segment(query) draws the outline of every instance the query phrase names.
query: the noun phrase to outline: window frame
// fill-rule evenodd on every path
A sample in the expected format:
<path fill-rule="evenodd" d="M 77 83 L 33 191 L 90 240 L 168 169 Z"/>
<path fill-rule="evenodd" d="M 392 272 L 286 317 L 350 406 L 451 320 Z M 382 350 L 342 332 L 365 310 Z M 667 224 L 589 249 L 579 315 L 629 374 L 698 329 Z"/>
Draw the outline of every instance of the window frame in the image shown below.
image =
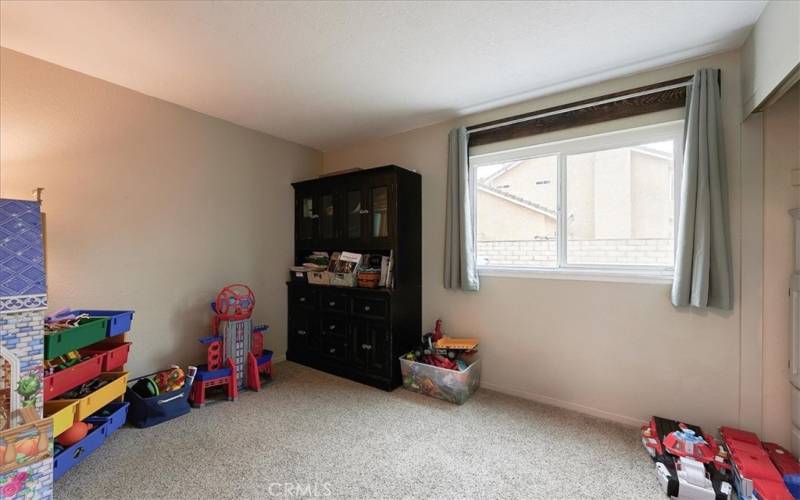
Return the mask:
<path fill-rule="evenodd" d="M 672 281 L 674 266 L 631 264 L 569 264 L 567 257 L 567 239 L 565 210 L 567 206 L 566 160 L 568 156 L 669 140 L 673 140 L 673 155 L 674 161 L 672 187 L 674 196 L 673 219 L 673 253 L 677 242 L 677 231 L 680 190 L 682 176 L 684 120 L 675 120 L 652 125 L 617 130 L 605 133 L 567 139 L 506 150 L 469 156 L 470 186 L 473 198 L 472 211 L 474 253 L 478 256 L 477 225 L 477 171 L 478 167 L 545 156 L 557 156 L 557 186 L 556 221 L 557 265 L 553 267 L 485 265 L 477 264 L 479 275 L 514 277 L 535 277 L 611 281 L 667 283 Z"/>

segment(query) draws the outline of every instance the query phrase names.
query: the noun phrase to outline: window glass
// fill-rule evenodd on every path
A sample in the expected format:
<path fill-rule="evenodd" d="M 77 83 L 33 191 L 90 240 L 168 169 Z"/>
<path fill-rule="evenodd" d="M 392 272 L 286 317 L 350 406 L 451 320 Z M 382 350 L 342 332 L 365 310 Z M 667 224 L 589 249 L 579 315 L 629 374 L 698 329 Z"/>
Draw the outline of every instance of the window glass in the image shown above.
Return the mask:
<path fill-rule="evenodd" d="M 678 122 L 622 131 L 478 156 L 470 159 L 475 187 L 475 228 L 478 265 L 483 267 L 573 269 L 641 269 L 660 274 L 669 273 L 674 264 L 675 215 L 677 211 L 676 186 L 679 181 L 683 123 Z"/>
<path fill-rule="evenodd" d="M 477 252 L 479 265 L 527 267 L 554 267 L 558 265 L 557 256 L 556 227 L 558 156 L 550 155 L 517 161 L 477 167 Z"/>
<path fill-rule="evenodd" d="M 674 201 L 673 196 L 673 141 L 663 141 L 631 147 L 616 148 L 566 156 L 566 204 L 567 260 L 568 264 L 637 265 L 673 266 Z"/>

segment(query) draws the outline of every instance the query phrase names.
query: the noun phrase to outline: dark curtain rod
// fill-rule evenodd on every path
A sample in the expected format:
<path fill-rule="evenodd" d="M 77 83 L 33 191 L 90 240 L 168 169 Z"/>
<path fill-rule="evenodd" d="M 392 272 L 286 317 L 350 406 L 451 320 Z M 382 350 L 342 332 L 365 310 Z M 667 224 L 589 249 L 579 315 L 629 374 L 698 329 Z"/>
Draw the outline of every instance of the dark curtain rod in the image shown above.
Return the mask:
<path fill-rule="evenodd" d="M 674 79 L 543 109 L 474 125 L 467 127 L 470 147 L 575 127 L 685 106 L 687 87 L 692 84 L 693 76 L 690 75 Z M 721 75 L 718 71 L 718 82 Z"/>

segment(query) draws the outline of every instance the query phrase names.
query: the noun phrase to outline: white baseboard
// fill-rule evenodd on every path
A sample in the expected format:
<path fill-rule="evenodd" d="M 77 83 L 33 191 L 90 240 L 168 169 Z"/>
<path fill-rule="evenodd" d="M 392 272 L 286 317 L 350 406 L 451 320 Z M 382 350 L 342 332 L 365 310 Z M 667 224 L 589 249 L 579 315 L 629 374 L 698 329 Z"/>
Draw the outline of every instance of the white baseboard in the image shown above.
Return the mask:
<path fill-rule="evenodd" d="M 277 356 L 276 357 L 273 353 L 272 362 L 277 363 L 285 361 L 286 359 L 285 355 Z"/>
<path fill-rule="evenodd" d="M 521 390 L 503 387 L 488 383 L 481 382 L 481 387 L 494 391 L 553 406 L 570 410 L 634 427 L 639 427 L 647 423 L 639 419 L 606 411 L 591 407 L 550 397 Z"/>

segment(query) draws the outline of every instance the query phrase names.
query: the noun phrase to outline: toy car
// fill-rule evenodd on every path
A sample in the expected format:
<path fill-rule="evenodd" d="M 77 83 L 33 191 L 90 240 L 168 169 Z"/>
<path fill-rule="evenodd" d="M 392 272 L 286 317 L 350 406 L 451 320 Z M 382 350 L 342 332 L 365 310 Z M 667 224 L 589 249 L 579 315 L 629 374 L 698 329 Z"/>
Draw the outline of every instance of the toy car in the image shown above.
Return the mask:
<path fill-rule="evenodd" d="M 729 477 L 730 466 L 726 460 L 727 452 L 716 444 L 713 437 L 704 434 L 699 427 L 654 416 L 648 425 L 642 427 L 642 443 L 655 463 L 658 480 L 664 492 L 672 498 L 692 500 L 730 500 L 733 489 Z"/>

